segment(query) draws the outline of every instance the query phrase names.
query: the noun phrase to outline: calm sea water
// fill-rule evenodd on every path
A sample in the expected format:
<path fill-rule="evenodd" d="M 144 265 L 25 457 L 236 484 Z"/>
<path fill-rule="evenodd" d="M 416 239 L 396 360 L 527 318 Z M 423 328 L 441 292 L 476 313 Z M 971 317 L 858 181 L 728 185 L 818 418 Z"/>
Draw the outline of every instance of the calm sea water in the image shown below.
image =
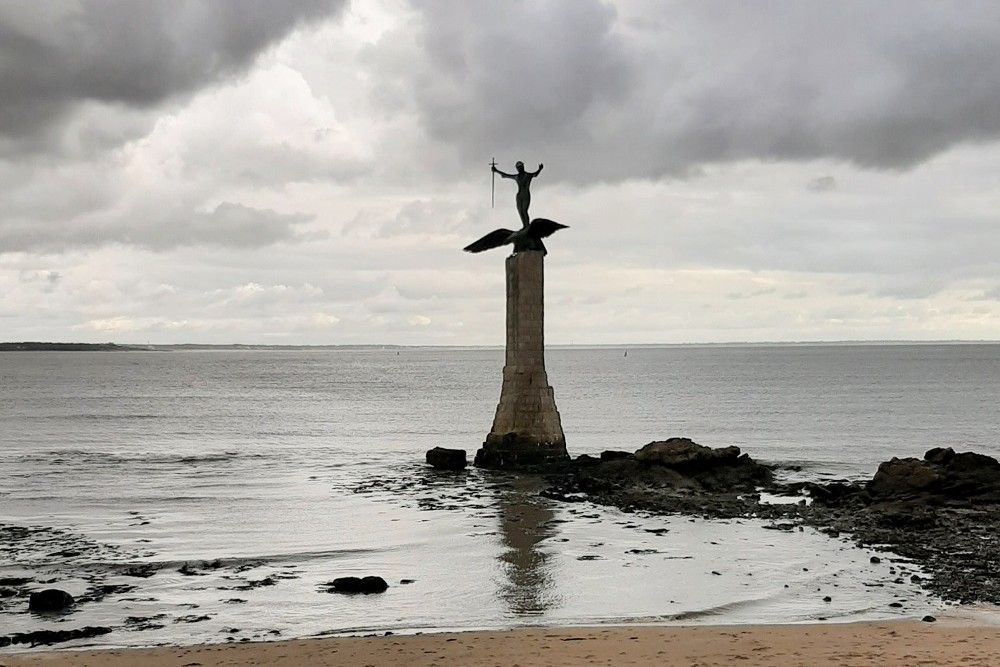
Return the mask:
<path fill-rule="evenodd" d="M 0 524 L 49 531 L 0 549 L 0 576 L 28 575 L 80 594 L 96 583 L 126 586 L 61 618 L 30 615 L 22 598 L 0 605 L 0 633 L 99 624 L 117 627 L 100 645 L 138 645 L 303 636 L 325 633 L 613 622 L 795 622 L 827 618 L 841 620 L 921 613 L 931 602 L 909 585 L 874 586 L 894 578 L 859 549 L 808 531 L 783 534 L 753 521 L 723 522 L 627 515 L 599 507 L 551 504 L 521 482 L 480 471 L 442 477 L 421 465 L 425 450 L 436 445 L 476 450 L 489 429 L 498 398 L 503 355 L 501 350 L 408 349 L 357 351 L 192 351 L 96 353 L 0 353 Z M 756 459 L 802 467 L 796 476 L 865 478 L 890 456 L 918 456 L 934 445 L 1000 455 L 1000 345 L 832 345 L 578 349 L 549 349 L 547 363 L 571 454 L 637 448 L 652 440 L 684 435 L 708 446 L 739 445 Z M 323 593 L 320 584 L 345 574 L 381 574 L 393 585 L 383 596 L 347 597 Z M 122 569 L 149 565 L 149 578 L 123 576 Z M 886 605 L 893 600 L 907 601 L 902 612 Z"/>

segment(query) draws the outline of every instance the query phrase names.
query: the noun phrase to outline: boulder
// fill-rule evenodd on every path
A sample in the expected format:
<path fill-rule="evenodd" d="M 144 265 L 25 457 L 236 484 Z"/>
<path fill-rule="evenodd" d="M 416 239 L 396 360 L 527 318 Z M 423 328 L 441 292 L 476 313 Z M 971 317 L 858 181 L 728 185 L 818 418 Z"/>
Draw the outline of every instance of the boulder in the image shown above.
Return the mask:
<path fill-rule="evenodd" d="M 924 460 L 935 465 L 946 465 L 949 461 L 955 457 L 955 451 L 950 447 L 946 448 L 936 447 L 927 451 L 924 456 Z"/>
<path fill-rule="evenodd" d="M 926 461 L 914 458 L 900 458 L 894 457 L 889 461 L 881 463 L 877 471 L 867 486 L 867 491 L 874 497 L 895 497 L 915 494 L 932 490 L 940 481 L 940 476 L 933 465 Z"/>
<path fill-rule="evenodd" d="M 1000 462 L 989 456 L 972 452 L 956 453 L 948 459 L 946 464 L 938 468 L 942 479 L 939 492 L 948 499 L 963 500 L 974 497 L 981 501 L 990 499 L 994 502 L 1000 501 Z"/>
<path fill-rule="evenodd" d="M 461 449 L 451 449 L 438 447 L 426 451 L 426 462 L 436 469 L 449 470 L 463 470 L 467 465 L 467 458 L 466 451 Z"/>
<path fill-rule="evenodd" d="M 328 592 L 333 593 L 361 593 L 366 594 L 383 592 L 388 589 L 388 584 L 383 578 L 376 576 L 366 576 L 361 578 L 352 576 L 337 578 L 327 584 L 329 587 Z"/>
<path fill-rule="evenodd" d="M 972 452 L 963 452 L 961 453 L 955 453 L 948 460 L 945 465 L 948 474 L 978 473 L 985 472 L 986 474 L 995 476 L 1000 474 L 1000 461 L 989 456 Z"/>
<path fill-rule="evenodd" d="M 596 466 L 601 464 L 602 459 L 597 458 L 587 454 L 580 454 L 573 462 L 577 467 L 584 466 Z"/>
<path fill-rule="evenodd" d="M 601 452 L 600 457 L 601 461 L 609 461 L 627 458 L 631 458 L 635 455 L 631 452 L 616 450 L 606 450 Z"/>
<path fill-rule="evenodd" d="M 732 446 L 716 449 L 700 445 L 687 438 L 671 438 L 665 441 L 651 442 L 635 453 L 635 459 L 641 462 L 662 465 L 686 473 L 692 473 L 709 469 L 721 465 L 733 465 L 740 456 L 740 447 Z"/>
<path fill-rule="evenodd" d="M 29 611 L 40 612 L 51 612 L 60 611 L 74 604 L 74 598 L 67 592 L 57 589 L 46 589 L 44 590 L 31 592 L 29 600 Z"/>

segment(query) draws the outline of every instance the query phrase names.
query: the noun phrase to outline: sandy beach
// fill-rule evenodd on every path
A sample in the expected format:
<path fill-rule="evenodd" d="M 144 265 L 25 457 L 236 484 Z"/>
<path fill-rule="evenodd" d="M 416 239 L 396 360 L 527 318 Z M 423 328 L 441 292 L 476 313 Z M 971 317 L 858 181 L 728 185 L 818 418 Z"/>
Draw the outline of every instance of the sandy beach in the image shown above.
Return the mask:
<path fill-rule="evenodd" d="M 279 642 L 97 651 L 66 651 L 0 656 L 0 667 L 226 667 L 252 665 L 257 667 L 384 666 L 512 666 L 641 665 L 812 667 L 831 664 L 840 667 L 911 667 L 919 665 L 978 667 L 993 667 L 1000 662 L 1000 633 L 995 625 L 947 619 L 936 623 L 909 621 L 818 625 L 661 627 L 535 628 L 496 632 L 470 632 L 396 636 L 331 638 Z"/>

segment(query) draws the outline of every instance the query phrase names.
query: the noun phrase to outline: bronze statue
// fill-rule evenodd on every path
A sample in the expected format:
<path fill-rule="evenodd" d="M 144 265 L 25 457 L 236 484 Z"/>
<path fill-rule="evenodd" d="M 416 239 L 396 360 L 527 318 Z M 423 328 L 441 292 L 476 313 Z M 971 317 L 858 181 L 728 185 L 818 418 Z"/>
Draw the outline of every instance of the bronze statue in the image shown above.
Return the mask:
<path fill-rule="evenodd" d="M 542 170 L 544 165 L 540 163 L 536 172 L 529 172 L 525 171 L 523 162 L 518 161 L 515 166 L 517 170 L 515 174 L 509 174 L 497 169 L 495 165 L 491 165 L 493 173 L 501 175 L 502 178 L 508 178 L 516 181 L 518 188 L 516 196 L 516 206 L 524 228 L 529 226 L 528 210 L 530 203 L 530 184 L 533 178 L 537 176 Z"/>
<path fill-rule="evenodd" d="M 476 253 L 512 243 L 514 253 L 526 250 L 537 250 L 547 254 L 542 239 L 567 226 L 544 218 L 537 218 L 529 222 L 528 213 L 530 202 L 530 182 L 543 170 L 543 164 L 539 164 L 538 169 L 534 172 L 525 171 L 523 162 L 519 161 L 515 164 L 518 173 L 509 174 L 497 169 L 495 164 L 491 163 L 492 172 L 516 181 L 518 186 L 516 205 L 523 227 L 519 230 L 497 229 L 464 248 L 468 252 Z"/>
<path fill-rule="evenodd" d="M 515 231 L 502 228 L 495 230 L 462 249 L 467 252 L 476 253 L 512 243 L 514 253 L 526 250 L 538 250 L 547 255 L 547 251 L 541 239 L 549 236 L 560 229 L 567 228 L 568 226 L 543 218 L 536 218 L 527 226 Z"/>

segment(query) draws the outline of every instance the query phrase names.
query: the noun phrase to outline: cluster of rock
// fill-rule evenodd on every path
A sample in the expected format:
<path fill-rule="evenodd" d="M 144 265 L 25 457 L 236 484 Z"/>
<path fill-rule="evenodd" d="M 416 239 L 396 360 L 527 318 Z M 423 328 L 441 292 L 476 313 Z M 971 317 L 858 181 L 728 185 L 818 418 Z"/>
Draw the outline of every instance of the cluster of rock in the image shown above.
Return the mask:
<path fill-rule="evenodd" d="M 656 506 L 650 509 L 671 510 L 662 503 L 677 501 L 676 511 L 684 511 L 687 505 L 684 500 L 719 494 L 729 496 L 732 501 L 737 494 L 753 493 L 759 487 L 771 485 L 773 478 L 773 469 L 755 461 L 737 447 L 711 448 L 700 445 L 687 438 L 671 438 L 664 441 L 651 442 L 633 453 L 613 450 L 605 451 L 598 457 L 583 455 L 574 460 L 569 470 L 549 476 L 554 485 L 542 493 L 548 497 L 563 500 L 578 500 L 585 497 L 607 504 L 632 507 Z"/>
<path fill-rule="evenodd" d="M 880 465 L 872 480 L 868 482 L 865 489 L 873 502 L 889 500 L 915 500 L 934 504 L 963 505 L 1000 504 L 1000 462 L 989 456 L 972 452 L 956 453 L 951 447 L 930 449 L 922 459 L 912 458 L 894 458 Z"/>
<path fill-rule="evenodd" d="M 810 525 L 832 536 L 845 536 L 863 546 L 889 550 L 914 561 L 930 575 L 919 582 L 948 601 L 1000 603 L 1000 499 L 1000 461 L 985 455 L 939 447 L 930 450 L 921 458 L 894 458 L 881 464 L 870 481 L 851 481 L 775 483 L 772 467 L 754 461 L 736 447 L 711 448 L 701 446 L 684 437 L 650 443 L 635 452 L 605 451 L 599 457 L 579 456 L 568 469 L 553 471 L 547 478 L 553 483 L 541 495 L 566 502 L 587 500 L 628 511 L 641 510 L 653 513 L 694 515 L 709 518 L 754 517 L 776 521 L 779 528 Z M 759 491 L 804 498 L 799 504 L 760 504 Z"/>

